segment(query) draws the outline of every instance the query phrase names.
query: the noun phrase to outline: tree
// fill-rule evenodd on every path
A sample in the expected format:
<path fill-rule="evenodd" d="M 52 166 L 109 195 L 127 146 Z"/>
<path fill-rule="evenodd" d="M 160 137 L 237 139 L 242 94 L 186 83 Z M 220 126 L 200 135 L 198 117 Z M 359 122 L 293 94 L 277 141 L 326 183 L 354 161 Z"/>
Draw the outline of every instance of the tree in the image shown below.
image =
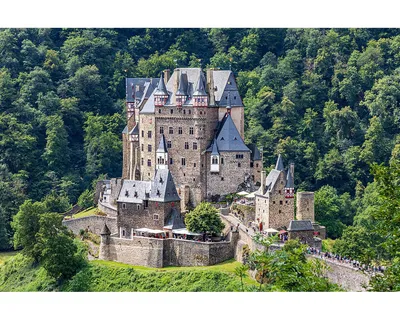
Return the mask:
<path fill-rule="evenodd" d="M 185 219 L 185 223 L 189 231 L 194 232 L 198 232 L 216 234 L 218 235 L 223 231 L 224 225 L 220 217 L 219 218 L 218 210 L 211 205 L 211 204 L 206 202 L 202 202 L 193 210 L 186 214 Z"/>
<path fill-rule="evenodd" d="M 65 228 L 62 224 L 63 217 L 55 213 L 46 213 L 40 216 L 39 223 L 40 226 L 37 235 L 38 246 L 40 249 L 40 260 L 43 266 L 49 275 L 58 280 L 70 279 L 82 266 L 84 264 L 85 260 L 74 241 L 72 233 Z"/>
<path fill-rule="evenodd" d="M 33 258 L 38 262 L 40 255 L 40 251 L 38 247 L 37 234 L 39 230 L 40 226 L 39 222 L 40 216 L 46 212 L 46 207 L 43 203 L 37 202 L 32 202 L 32 200 L 26 200 L 20 207 L 18 213 L 15 215 L 11 224 L 15 232 L 14 237 L 14 245 L 15 249 L 22 247 L 24 254 Z"/>
<path fill-rule="evenodd" d="M 78 203 L 78 204 L 82 209 L 86 209 L 95 205 L 94 202 L 94 192 L 87 189 L 79 196 Z"/>
<path fill-rule="evenodd" d="M 234 271 L 236 276 L 238 276 L 240 278 L 241 282 L 242 291 L 244 291 L 244 287 L 243 280 L 244 278 L 248 277 L 248 271 L 249 267 L 246 265 L 240 265 L 236 267 Z"/>

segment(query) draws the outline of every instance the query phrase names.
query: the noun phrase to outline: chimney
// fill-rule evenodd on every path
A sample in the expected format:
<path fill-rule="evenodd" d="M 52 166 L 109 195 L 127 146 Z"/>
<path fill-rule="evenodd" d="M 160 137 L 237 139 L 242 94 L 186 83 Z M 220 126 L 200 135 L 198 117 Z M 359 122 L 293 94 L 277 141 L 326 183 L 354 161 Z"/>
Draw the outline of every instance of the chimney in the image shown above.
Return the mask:
<path fill-rule="evenodd" d="M 210 106 L 214 106 L 215 104 L 215 93 L 214 95 L 215 89 L 214 85 L 213 74 L 214 68 L 210 68 L 212 69 L 207 69 L 207 90 L 209 94 L 210 98 L 209 99 L 209 104 Z"/>
<path fill-rule="evenodd" d="M 265 171 L 263 170 L 261 170 L 261 179 L 260 184 L 261 182 L 260 191 L 261 189 L 261 194 L 264 194 L 265 184 Z"/>
<path fill-rule="evenodd" d="M 167 69 L 163 71 L 164 75 L 164 78 L 166 84 L 170 78 L 170 69 Z"/>

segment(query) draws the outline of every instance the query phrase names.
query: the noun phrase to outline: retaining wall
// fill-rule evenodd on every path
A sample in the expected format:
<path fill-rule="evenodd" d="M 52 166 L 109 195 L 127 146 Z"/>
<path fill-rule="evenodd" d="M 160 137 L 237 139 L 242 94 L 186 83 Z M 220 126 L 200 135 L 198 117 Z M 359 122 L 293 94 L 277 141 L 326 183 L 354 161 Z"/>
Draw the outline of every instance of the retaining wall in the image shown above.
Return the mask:
<path fill-rule="evenodd" d="M 100 235 L 100 233 L 103 227 L 105 222 L 106 222 L 112 234 L 117 232 L 117 223 L 116 218 L 110 217 L 93 215 L 93 216 L 84 217 L 75 219 L 65 220 L 62 223 L 75 234 L 78 235 L 80 230 L 84 230 L 89 227 L 90 232 Z"/>
<path fill-rule="evenodd" d="M 117 208 L 112 207 L 111 205 L 107 203 L 103 203 L 99 201 L 98 204 L 98 209 L 103 212 L 107 214 L 108 216 L 112 217 L 116 217 L 117 215 Z"/>

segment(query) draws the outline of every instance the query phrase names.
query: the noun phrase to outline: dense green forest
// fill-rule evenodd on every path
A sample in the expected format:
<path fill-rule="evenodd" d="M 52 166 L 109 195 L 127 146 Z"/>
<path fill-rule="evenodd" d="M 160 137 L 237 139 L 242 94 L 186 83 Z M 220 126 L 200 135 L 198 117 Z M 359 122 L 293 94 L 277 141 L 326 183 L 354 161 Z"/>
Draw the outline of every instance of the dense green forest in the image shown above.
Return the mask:
<path fill-rule="evenodd" d="M 121 133 L 125 119 L 125 77 L 157 77 L 162 69 L 180 67 L 212 67 L 233 70 L 245 105 L 246 142 L 252 142 L 263 148 L 265 168 L 274 163 L 277 153 L 296 163 L 295 180 L 298 190 L 316 191 L 316 219 L 327 227 L 329 237 L 336 238 L 345 233 L 337 246 L 341 251 L 353 237 L 371 239 L 369 231 L 374 224 L 371 212 L 379 205 L 378 198 L 384 197 L 384 184 L 388 182 L 400 156 L 400 29 L 169 29 L 0 29 L 0 250 L 11 248 L 13 233 L 11 222 L 24 200 L 41 201 L 53 212 L 64 212 L 79 200 L 85 201 L 94 181 L 103 176 L 120 176 L 122 157 Z M 368 259 L 376 258 L 379 250 L 379 258 L 394 256 L 375 247 L 368 254 Z M 385 167 L 389 172 L 384 178 Z"/>

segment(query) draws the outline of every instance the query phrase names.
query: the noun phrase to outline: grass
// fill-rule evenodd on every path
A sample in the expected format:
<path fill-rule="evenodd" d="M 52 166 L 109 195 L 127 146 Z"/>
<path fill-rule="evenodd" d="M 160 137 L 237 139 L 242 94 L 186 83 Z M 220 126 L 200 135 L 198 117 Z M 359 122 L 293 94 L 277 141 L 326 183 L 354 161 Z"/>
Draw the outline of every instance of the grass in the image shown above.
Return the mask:
<path fill-rule="evenodd" d="M 6 261 L 17 254 L 19 252 L 17 251 L 11 251 L 9 252 L 0 252 L 0 266 L 4 264 L 5 262 Z"/>
<path fill-rule="evenodd" d="M 73 215 L 73 219 L 80 218 L 81 218 L 98 214 L 100 212 L 98 208 L 96 207 L 92 207 Z"/>

